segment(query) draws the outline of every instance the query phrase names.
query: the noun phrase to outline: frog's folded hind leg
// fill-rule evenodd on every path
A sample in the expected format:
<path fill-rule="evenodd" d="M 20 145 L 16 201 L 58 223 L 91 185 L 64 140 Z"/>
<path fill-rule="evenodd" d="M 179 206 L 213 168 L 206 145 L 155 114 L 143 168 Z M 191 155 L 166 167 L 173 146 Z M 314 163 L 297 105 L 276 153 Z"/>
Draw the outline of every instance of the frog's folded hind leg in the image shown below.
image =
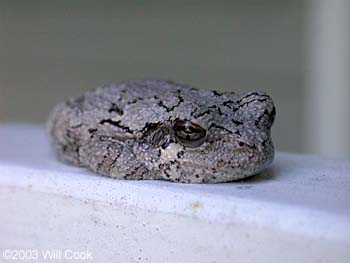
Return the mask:
<path fill-rule="evenodd" d="M 144 164 L 139 160 L 136 157 L 126 144 L 122 142 L 118 142 L 114 140 L 103 140 L 95 139 L 80 147 L 79 151 L 79 155 L 81 163 L 92 170 L 102 175 L 118 179 L 132 179 L 136 180 L 143 179 L 157 179 L 156 175 L 146 168 Z"/>
<path fill-rule="evenodd" d="M 63 161 L 76 165 L 81 165 L 79 158 L 79 149 L 82 143 L 81 126 L 83 125 L 78 117 L 74 120 L 77 122 L 71 122 L 70 119 L 71 116 L 77 116 L 73 109 L 67 106 L 67 103 L 61 103 L 55 107 L 50 114 L 47 124 L 47 132 L 49 136 L 52 145 L 58 157 Z"/>

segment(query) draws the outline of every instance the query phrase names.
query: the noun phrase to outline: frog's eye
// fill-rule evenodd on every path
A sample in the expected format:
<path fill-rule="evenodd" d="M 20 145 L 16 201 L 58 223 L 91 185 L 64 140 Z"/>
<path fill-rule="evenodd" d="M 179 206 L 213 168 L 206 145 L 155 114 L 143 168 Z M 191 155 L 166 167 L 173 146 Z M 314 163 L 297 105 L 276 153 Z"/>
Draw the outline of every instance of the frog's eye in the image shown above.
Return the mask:
<path fill-rule="evenodd" d="M 190 148 L 198 147 L 203 144 L 206 138 L 206 130 L 204 129 L 200 126 L 187 120 L 176 120 L 173 127 L 175 136 L 178 142 L 182 145 L 186 147 L 192 147 Z"/>

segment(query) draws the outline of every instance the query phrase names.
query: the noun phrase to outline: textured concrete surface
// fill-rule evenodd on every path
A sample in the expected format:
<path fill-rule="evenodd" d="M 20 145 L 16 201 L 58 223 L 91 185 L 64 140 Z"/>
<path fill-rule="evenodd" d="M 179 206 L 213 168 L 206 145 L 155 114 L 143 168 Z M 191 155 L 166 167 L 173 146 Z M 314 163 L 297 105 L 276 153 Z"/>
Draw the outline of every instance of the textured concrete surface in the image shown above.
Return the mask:
<path fill-rule="evenodd" d="M 209 185 L 192 185 L 171 183 L 159 181 L 119 181 L 95 175 L 85 169 L 71 166 L 58 162 L 49 148 L 43 127 L 26 125 L 2 125 L 0 129 L 0 231 L 0 249 L 62 249 L 91 250 L 95 261 L 101 262 L 115 260 L 122 262 L 216 262 L 269 262 L 273 261 L 294 262 L 333 262 L 347 262 L 350 256 L 350 162 L 321 158 L 312 156 L 277 153 L 274 163 L 268 170 L 250 179 L 234 183 Z"/>

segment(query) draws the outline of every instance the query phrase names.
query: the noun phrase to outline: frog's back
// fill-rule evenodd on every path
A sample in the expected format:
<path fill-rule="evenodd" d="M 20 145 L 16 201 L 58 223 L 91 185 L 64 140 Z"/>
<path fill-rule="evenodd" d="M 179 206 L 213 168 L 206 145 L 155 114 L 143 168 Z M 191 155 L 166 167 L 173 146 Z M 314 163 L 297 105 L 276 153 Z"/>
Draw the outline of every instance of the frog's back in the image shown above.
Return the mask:
<path fill-rule="evenodd" d="M 184 96 L 190 105 L 194 103 L 191 99 L 191 93 L 195 98 L 197 89 L 191 87 L 186 85 L 178 84 L 169 81 L 145 79 L 147 80 L 130 80 L 104 85 L 92 91 L 87 92 L 81 96 L 68 99 L 68 100 L 57 105 L 50 114 L 47 125 L 48 132 L 52 142 L 62 159 L 75 164 L 79 164 L 79 158 L 78 154 L 79 148 L 87 142 L 97 131 L 105 136 L 124 135 L 122 134 L 132 135 L 143 129 L 147 123 L 163 121 L 169 118 L 171 111 L 175 107 L 170 105 L 177 105 L 184 102 Z M 181 93 L 185 96 L 178 95 Z"/>

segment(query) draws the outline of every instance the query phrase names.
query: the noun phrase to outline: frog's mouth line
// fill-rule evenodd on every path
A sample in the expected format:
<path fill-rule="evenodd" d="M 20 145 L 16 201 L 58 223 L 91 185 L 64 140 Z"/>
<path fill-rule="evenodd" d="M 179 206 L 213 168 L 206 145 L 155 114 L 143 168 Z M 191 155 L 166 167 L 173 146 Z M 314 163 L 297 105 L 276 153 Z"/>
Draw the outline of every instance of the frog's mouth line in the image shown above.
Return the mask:
<path fill-rule="evenodd" d="M 185 148 L 179 144 L 175 144 L 179 147 L 177 150 L 178 151 L 177 156 L 174 161 L 179 159 L 183 159 L 182 164 L 186 166 L 197 168 L 208 168 L 209 170 L 213 168 L 217 168 L 219 169 L 231 166 L 232 169 L 236 169 L 240 167 L 249 166 L 253 163 L 257 164 L 261 164 L 263 167 L 265 163 L 270 163 L 271 157 L 266 158 L 266 152 L 268 149 L 265 151 L 256 150 L 258 149 L 256 147 L 252 148 L 247 145 L 244 147 L 237 148 L 232 150 L 230 160 L 225 159 L 217 160 L 212 160 L 213 165 L 209 165 L 205 164 L 205 161 L 202 162 L 195 158 L 191 158 L 189 155 L 185 160 L 183 157 L 179 157 L 179 152 L 182 152 L 182 156 L 185 150 L 189 154 L 195 154 L 201 153 L 204 155 L 209 155 L 211 152 L 203 152 L 203 149 L 205 147 L 195 148 L 197 149 L 191 148 Z M 241 162 L 237 162 L 237 155 L 244 156 L 241 160 Z M 266 162 L 263 161 L 266 159 Z"/>

